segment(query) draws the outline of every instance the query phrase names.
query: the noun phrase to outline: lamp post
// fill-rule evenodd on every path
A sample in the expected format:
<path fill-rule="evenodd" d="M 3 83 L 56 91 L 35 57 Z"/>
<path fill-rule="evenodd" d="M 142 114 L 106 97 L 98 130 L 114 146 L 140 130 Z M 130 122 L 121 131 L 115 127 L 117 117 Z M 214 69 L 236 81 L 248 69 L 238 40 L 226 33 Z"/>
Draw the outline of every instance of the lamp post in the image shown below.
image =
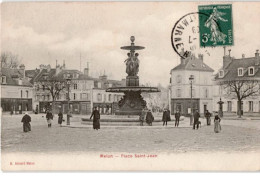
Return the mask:
<path fill-rule="evenodd" d="M 191 87 L 190 85 L 191 91 L 191 104 L 190 102 L 191 106 L 190 105 L 191 108 L 191 112 L 190 121 L 190 125 L 193 125 L 193 109 L 192 96 L 192 83 L 194 79 L 194 76 L 192 75 L 190 75 L 189 79 L 190 81 L 190 83 Z"/>
<path fill-rule="evenodd" d="M 68 106 L 67 117 L 67 125 L 70 125 L 70 115 L 71 117 L 70 110 L 70 104 L 69 106 L 70 98 L 69 93 L 70 89 L 71 79 L 68 77 L 67 76 L 66 82 L 68 91 L 67 102 Z"/>
<path fill-rule="evenodd" d="M 219 102 L 217 102 L 219 105 L 219 109 L 218 113 L 220 117 L 223 117 L 223 105 L 224 103 L 221 99 L 221 97 Z"/>

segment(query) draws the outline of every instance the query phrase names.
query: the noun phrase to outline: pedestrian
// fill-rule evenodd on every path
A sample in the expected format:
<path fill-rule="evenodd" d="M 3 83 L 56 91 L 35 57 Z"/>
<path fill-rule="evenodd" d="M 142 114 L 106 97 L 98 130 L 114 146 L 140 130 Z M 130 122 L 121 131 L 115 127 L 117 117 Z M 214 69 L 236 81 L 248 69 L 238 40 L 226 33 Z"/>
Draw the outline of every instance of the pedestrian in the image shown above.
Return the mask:
<path fill-rule="evenodd" d="M 149 109 L 146 115 L 146 121 L 149 126 L 152 126 L 152 122 L 154 121 L 154 117 L 150 109 Z"/>
<path fill-rule="evenodd" d="M 145 117 L 146 114 L 145 109 L 142 109 L 139 119 L 140 121 L 140 126 L 143 126 L 143 124 Z"/>
<path fill-rule="evenodd" d="M 50 128 L 52 124 L 53 116 L 53 115 L 50 110 L 47 110 L 46 117 L 48 125 L 48 128 Z"/>
<path fill-rule="evenodd" d="M 31 127 L 30 122 L 31 122 L 31 118 L 28 114 L 27 112 L 26 112 L 21 121 L 23 124 L 23 130 L 24 132 L 28 132 L 31 131 Z"/>
<path fill-rule="evenodd" d="M 163 114 L 162 120 L 163 122 L 163 126 L 166 125 L 167 127 L 167 122 L 170 121 L 171 121 L 170 115 L 170 111 L 166 109 L 164 109 Z"/>
<path fill-rule="evenodd" d="M 206 110 L 205 116 L 207 123 L 207 125 L 211 125 L 211 119 L 210 116 L 211 118 L 211 113 L 208 112 L 208 110 Z"/>
<path fill-rule="evenodd" d="M 90 120 L 93 116 L 93 129 L 95 130 L 96 128 L 96 130 L 100 129 L 100 114 L 96 107 L 95 107 L 90 117 Z"/>
<path fill-rule="evenodd" d="M 180 116 L 180 112 L 177 110 L 175 114 L 175 128 L 177 126 L 178 128 L 179 124 Z"/>
<path fill-rule="evenodd" d="M 195 125 L 198 130 L 199 126 L 199 121 L 200 115 L 198 111 L 198 110 L 197 108 L 194 114 L 194 118 L 193 129 L 195 129 Z"/>
<path fill-rule="evenodd" d="M 62 125 L 63 119 L 63 115 L 61 111 L 60 111 L 58 115 L 58 125 L 59 123 L 61 127 Z"/>
<path fill-rule="evenodd" d="M 221 120 L 219 116 L 218 117 L 218 113 L 217 111 L 214 119 L 214 131 L 215 133 L 219 133 L 221 131 L 221 127 L 220 122 Z"/>

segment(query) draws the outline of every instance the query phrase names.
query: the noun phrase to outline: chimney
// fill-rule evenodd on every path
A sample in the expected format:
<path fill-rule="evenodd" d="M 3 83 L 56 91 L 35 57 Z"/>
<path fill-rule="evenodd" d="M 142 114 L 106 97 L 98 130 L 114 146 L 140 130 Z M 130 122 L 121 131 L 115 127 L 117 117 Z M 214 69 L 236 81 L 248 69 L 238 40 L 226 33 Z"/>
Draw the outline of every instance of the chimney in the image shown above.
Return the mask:
<path fill-rule="evenodd" d="M 224 69 L 232 62 L 232 58 L 230 54 L 231 50 L 232 49 L 227 50 L 229 51 L 229 54 L 228 55 L 224 55 L 223 58 L 223 69 Z"/>
<path fill-rule="evenodd" d="M 257 48 L 255 55 L 256 58 L 259 58 L 259 50 Z"/>
<path fill-rule="evenodd" d="M 19 66 L 19 67 L 23 74 L 23 78 L 25 78 L 25 65 L 23 64 Z"/>
<path fill-rule="evenodd" d="M 65 60 L 63 60 L 63 69 L 65 69 Z"/>
<path fill-rule="evenodd" d="M 84 68 L 84 75 L 89 76 L 89 63 L 87 61 L 87 68 Z"/>
<path fill-rule="evenodd" d="M 224 56 L 226 56 L 226 46 L 222 47 L 224 48 Z"/>
<path fill-rule="evenodd" d="M 245 58 L 245 54 L 242 54 L 242 58 Z"/>
<path fill-rule="evenodd" d="M 203 54 L 198 54 L 198 58 L 201 60 L 202 60 L 203 63 Z"/>

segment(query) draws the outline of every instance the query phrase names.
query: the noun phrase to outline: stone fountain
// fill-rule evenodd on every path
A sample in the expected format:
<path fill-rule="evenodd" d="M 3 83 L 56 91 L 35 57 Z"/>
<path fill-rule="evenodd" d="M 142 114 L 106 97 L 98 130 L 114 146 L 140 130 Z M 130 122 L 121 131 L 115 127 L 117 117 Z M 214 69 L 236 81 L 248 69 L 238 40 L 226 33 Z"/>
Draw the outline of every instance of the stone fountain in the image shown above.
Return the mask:
<path fill-rule="evenodd" d="M 142 46 L 136 46 L 134 42 L 136 37 L 132 36 L 131 35 L 130 41 L 131 39 L 131 45 L 129 46 L 125 46 L 121 47 L 122 50 L 126 50 L 131 51 L 127 53 L 127 59 L 125 60 L 127 77 L 126 78 L 126 87 L 112 87 L 107 89 L 106 92 L 120 92 L 124 93 L 124 95 L 122 99 L 118 102 L 118 105 L 119 109 L 114 113 L 117 115 L 139 115 L 144 107 L 145 109 L 146 107 L 146 102 L 143 98 L 141 94 L 143 92 L 151 93 L 156 92 L 160 92 L 159 88 L 153 87 L 145 87 L 139 86 L 139 78 L 138 74 L 139 70 L 139 66 L 140 62 L 138 57 L 140 53 L 136 53 L 136 50 L 142 50 L 146 48 Z"/>

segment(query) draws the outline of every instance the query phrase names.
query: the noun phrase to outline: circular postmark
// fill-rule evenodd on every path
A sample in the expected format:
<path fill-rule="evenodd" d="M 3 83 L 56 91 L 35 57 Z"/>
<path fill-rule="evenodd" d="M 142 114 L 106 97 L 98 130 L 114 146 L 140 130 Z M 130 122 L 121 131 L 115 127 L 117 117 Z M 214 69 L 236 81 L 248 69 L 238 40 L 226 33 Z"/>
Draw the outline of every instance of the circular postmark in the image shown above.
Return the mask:
<path fill-rule="evenodd" d="M 193 12 L 185 15 L 178 20 L 175 24 L 172 30 L 171 36 L 171 40 L 172 46 L 175 52 L 182 58 L 186 58 L 191 56 L 192 55 L 196 55 L 203 54 L 210 55 L 209 51 L 205 47 L 201 47 L 200 44 L 200 40 L 208 40 L 209 36 L 201 36 L 200 33 L 199 21 L 206 21 L 209 17 L 209 15 L 207 14 L 202 13 L 198 12 Z"/>

